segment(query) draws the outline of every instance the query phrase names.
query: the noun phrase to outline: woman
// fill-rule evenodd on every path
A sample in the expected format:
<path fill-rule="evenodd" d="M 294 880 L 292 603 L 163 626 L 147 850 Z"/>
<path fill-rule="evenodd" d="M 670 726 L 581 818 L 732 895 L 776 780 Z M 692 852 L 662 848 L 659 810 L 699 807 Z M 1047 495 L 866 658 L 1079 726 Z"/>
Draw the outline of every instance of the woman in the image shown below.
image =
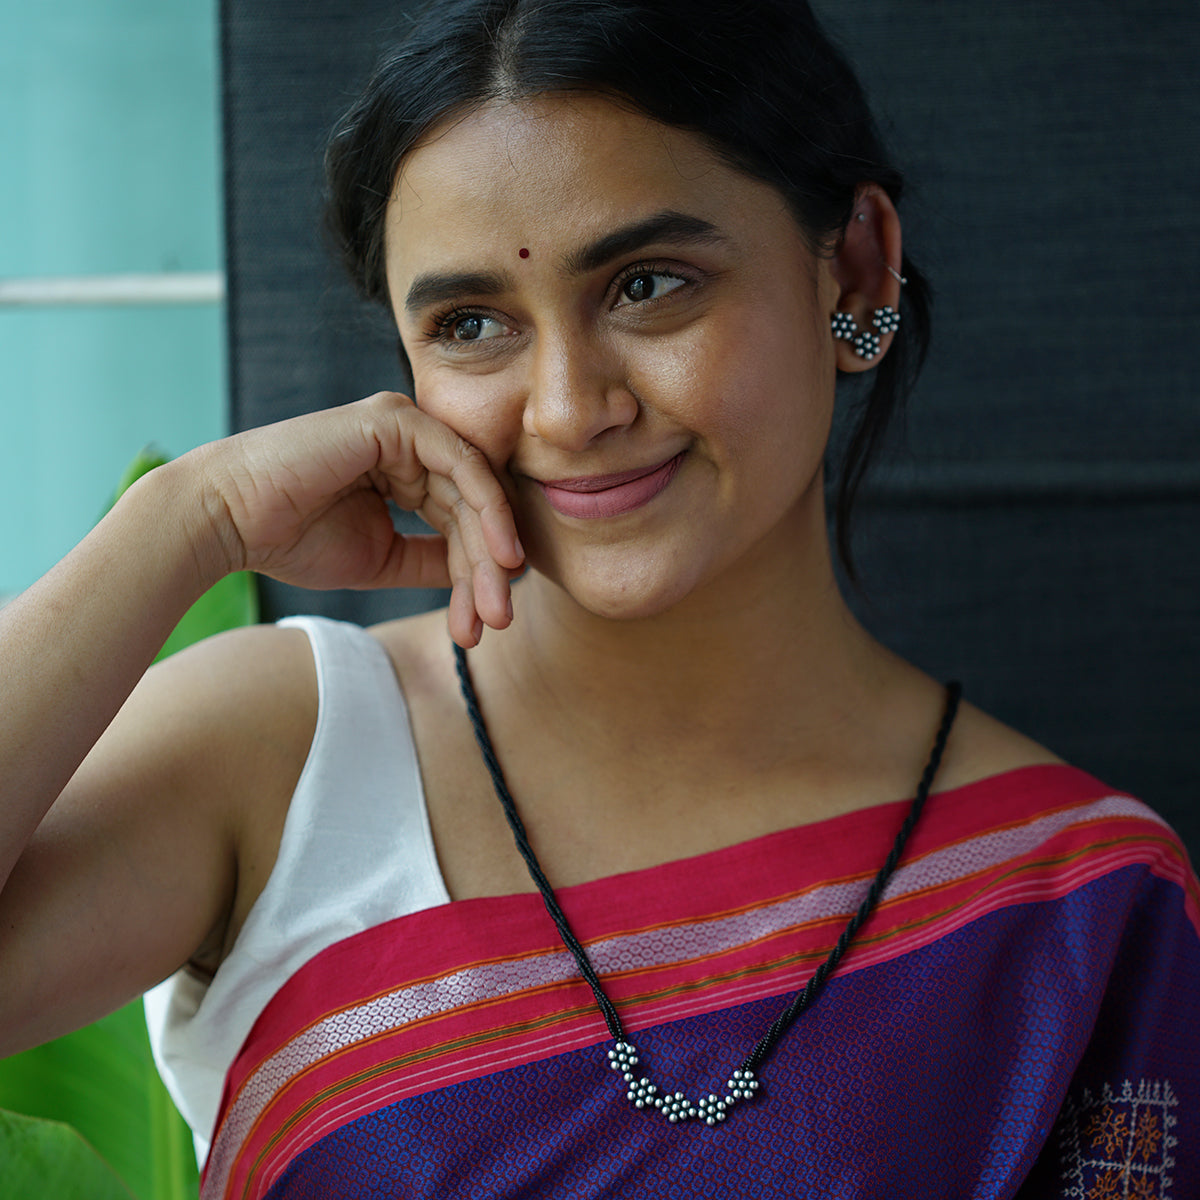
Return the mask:
<path fill-rule="evenodd" d="M 1178 843 L 1154 816 L 996 722 L 878 644 L 851 617 L 836 587 L 826 529 L 824 460 L 839 377 L 870 387 L 838 481 L 841 546 L 855 487 L 921 350 L 927 292 L 901 247 L 899 179 L 882 154 L 857 83 L 795 0 L 749 6 L 507 2 L 438 4 L 337 129 L 329 155 L 333 221 L 359 286 L 394 313 L 416 400 L 388 393 L 206 446 L 145 478 L 66 561 L 4 613 L 13 704 L 6 724 L 3 931 L 5 1053 L 83 1022 L 170 976 L 150 1004 L 160 1062 L 208 1153 L 204 1195 L 656 1195 L 1016 1196 L 1181 1194 L 1198 1169 L 1187 1135 L 1200 1094 L 1197 1048 L 1177 1009 L 1200 979 L 1195 886 Z M 243 567 L 308 587 L 452 586 L 449 610 L 366 630 L 313 620 L 232 633 L 145 670 L 186 605 L 223 573 Z M 394 536 L 385 500 L 422 513 L 437 537 Z"/>

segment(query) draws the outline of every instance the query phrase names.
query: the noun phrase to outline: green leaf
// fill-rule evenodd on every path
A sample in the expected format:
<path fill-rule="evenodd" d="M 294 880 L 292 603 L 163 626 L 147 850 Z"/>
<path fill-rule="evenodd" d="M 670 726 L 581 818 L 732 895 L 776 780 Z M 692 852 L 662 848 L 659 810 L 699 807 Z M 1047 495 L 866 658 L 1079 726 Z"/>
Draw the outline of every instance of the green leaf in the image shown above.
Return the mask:
<path fill-rule="evenodd" d="M 75 1130 L 59 1122 L 39 1120 L 0 1110 L 0 1162 L 3 1166 L 4 1195 L 7 1200 L 131 1200 L 131 1195 L 113 1172 Z"/>
<path fill-rule="evenodd" d="M 151 1058 L 141 1002 L 129 1005 L 83 1029 L 5 1060 L 0 1066 L 0 1108 L 71 1125 L 141 1200 L 173 1200 L 197 1196 L 198 1176 L 190 1134 L 159 1079 Z M 0 1148 L 0 1176 L 7 1183 L 8 1161 Z M 40 1194 L 52 1198 L 54 1191 Z"/>

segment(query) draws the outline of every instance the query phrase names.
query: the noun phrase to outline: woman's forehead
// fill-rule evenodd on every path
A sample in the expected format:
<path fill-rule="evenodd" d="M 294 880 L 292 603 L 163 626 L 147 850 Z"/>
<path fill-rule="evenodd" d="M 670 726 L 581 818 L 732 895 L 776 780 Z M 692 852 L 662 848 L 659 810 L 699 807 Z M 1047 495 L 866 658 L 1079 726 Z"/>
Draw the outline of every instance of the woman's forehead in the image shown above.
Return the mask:
<path fill-rule="evenodd" d="M 437 124 L 407 156 L 397 175 L 397 183 L 435 173 L 442 179 L 488 164 L 519 177 L 534 169 L 598 166 L 619 157 L 640 162 L 673 161 L 688 175 L 706 171 L 718 161 L 697 135 L 659 122 L 631 105 L 595 93 L 569 92 L 537 95 L 509 101 L 495 101 L 455 115 Z"/>
<path fill-rule="evenodd" d="M 541 96 L 484 106 L 442 123 L 407 157 L 398 172 L 388 209 L 386 232 L 389 266 L 417 269 L 426 253 L 474 249 L 490 238 L 514 240 L 524 247 L 544 245 L 560 253 L 608 230 L 665 210 L 689 213 L 719 225 L 722 212 L 736 212 L 753 192 L 766 191 L 781 205 L 774 190 L 730 168 L 695 134 L 667 126 L 634 109 L 598 95 L 572 93 Z"/>

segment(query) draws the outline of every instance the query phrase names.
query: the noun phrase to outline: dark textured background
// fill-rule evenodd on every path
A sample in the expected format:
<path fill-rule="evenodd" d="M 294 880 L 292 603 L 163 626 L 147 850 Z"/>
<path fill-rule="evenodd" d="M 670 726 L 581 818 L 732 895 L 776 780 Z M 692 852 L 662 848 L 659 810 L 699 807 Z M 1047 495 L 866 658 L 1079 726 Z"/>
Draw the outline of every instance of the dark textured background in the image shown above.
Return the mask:
<path fill-rule="evenodd" d="M 829 0 L 816 6 L 858 63 L 890 141 L 913 186 L 902 207 L 908 249 L 931 276 L 937 291 L 934 349 L 891 463 L 878 475 L 863 507 L 856 546 L 865 588 L 854 604 L 882 639 L 939 677 L 961 677 L 971 699 L 1105 779 L 1142 795 L 1181 829 L 1198 858 L 1200 818 L 1195 761 L 1200 744 L 1200 417 L 1192 376 L 1200 317 L 1200 7 L 1195 0 L 978 4 L 975 0 Z M 354 300 L 320 233 L 320 158 L 326 132 L 411 4 L 327 0 L 226 0 L 223 6 L 232 405 L 237 428 L 403 386 L 389 324 Z M 314 611 L 370 622 L 426 601 L 410 594 L 309 593 L 267 584 L 267 612 Z"/>

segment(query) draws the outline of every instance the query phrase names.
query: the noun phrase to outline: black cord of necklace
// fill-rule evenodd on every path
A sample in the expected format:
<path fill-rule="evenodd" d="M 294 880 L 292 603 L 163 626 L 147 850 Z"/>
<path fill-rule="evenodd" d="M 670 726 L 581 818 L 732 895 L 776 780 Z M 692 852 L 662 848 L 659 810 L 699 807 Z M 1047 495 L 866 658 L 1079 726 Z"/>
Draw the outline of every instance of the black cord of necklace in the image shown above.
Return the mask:
<path fill-rule="evenodd" d="M 489 739 L 469 673 L 464 650 L 455 643 L 454 648 L 459 680 L 476 739 L 520 853 L 562 940 L 574 958 L 580 972 L 591 989 L 612 1037 L 619 1042 L 626 1040 L 624 1028 L 615 1006 L 604 991 L 599 978 L 584 950 L 573 932 L 533 851 Z"/>
<path fill-rule="evenodd" d="M 866 920 L 893 875 L 906 843 L 922 812 L 942 757 L 961 697 L 961 686 L 957 681 L 946 684 L 946 700 L 944 713 L 930 757 L 920 780 L 913 803 L 884 864 L 873 880 L 866 896 L 846 926 L 830 954 L 788 1006 L 776 1019 L 742 1064 L 741 1070 L 755 1070 L 800 1014 L 812 1004 L 826 979 L 835 969 L 856 933 Z"/>
<path fill-rule="evenodd" d="M 754 1071 L 801 1013 L 812 1004 L 824 983 L 836 967 L 860 927 L 865 922 L 894 873 L 906 843 L 923 810 L 957 712 L 962 690 L 958 681 L 946 684 L 946 704 L 929 760 L 918 785 L 914 801 L 886 859 L 855 914 L 851 918 L 828 957 L 778 1017 L 743 1062 L 740 1069 Z M 459 681 L 475 736 L 518 848 L 561 938 L 575 960 L 579 971 L 591 989 L 613 1039 L 619 1042 L 627 1040 L 622 1021 L 584 950 L 574 934 L 533 851 L 489 739 L 468 670 L 465 651 L 455 643 L 454 650 Z"/>

